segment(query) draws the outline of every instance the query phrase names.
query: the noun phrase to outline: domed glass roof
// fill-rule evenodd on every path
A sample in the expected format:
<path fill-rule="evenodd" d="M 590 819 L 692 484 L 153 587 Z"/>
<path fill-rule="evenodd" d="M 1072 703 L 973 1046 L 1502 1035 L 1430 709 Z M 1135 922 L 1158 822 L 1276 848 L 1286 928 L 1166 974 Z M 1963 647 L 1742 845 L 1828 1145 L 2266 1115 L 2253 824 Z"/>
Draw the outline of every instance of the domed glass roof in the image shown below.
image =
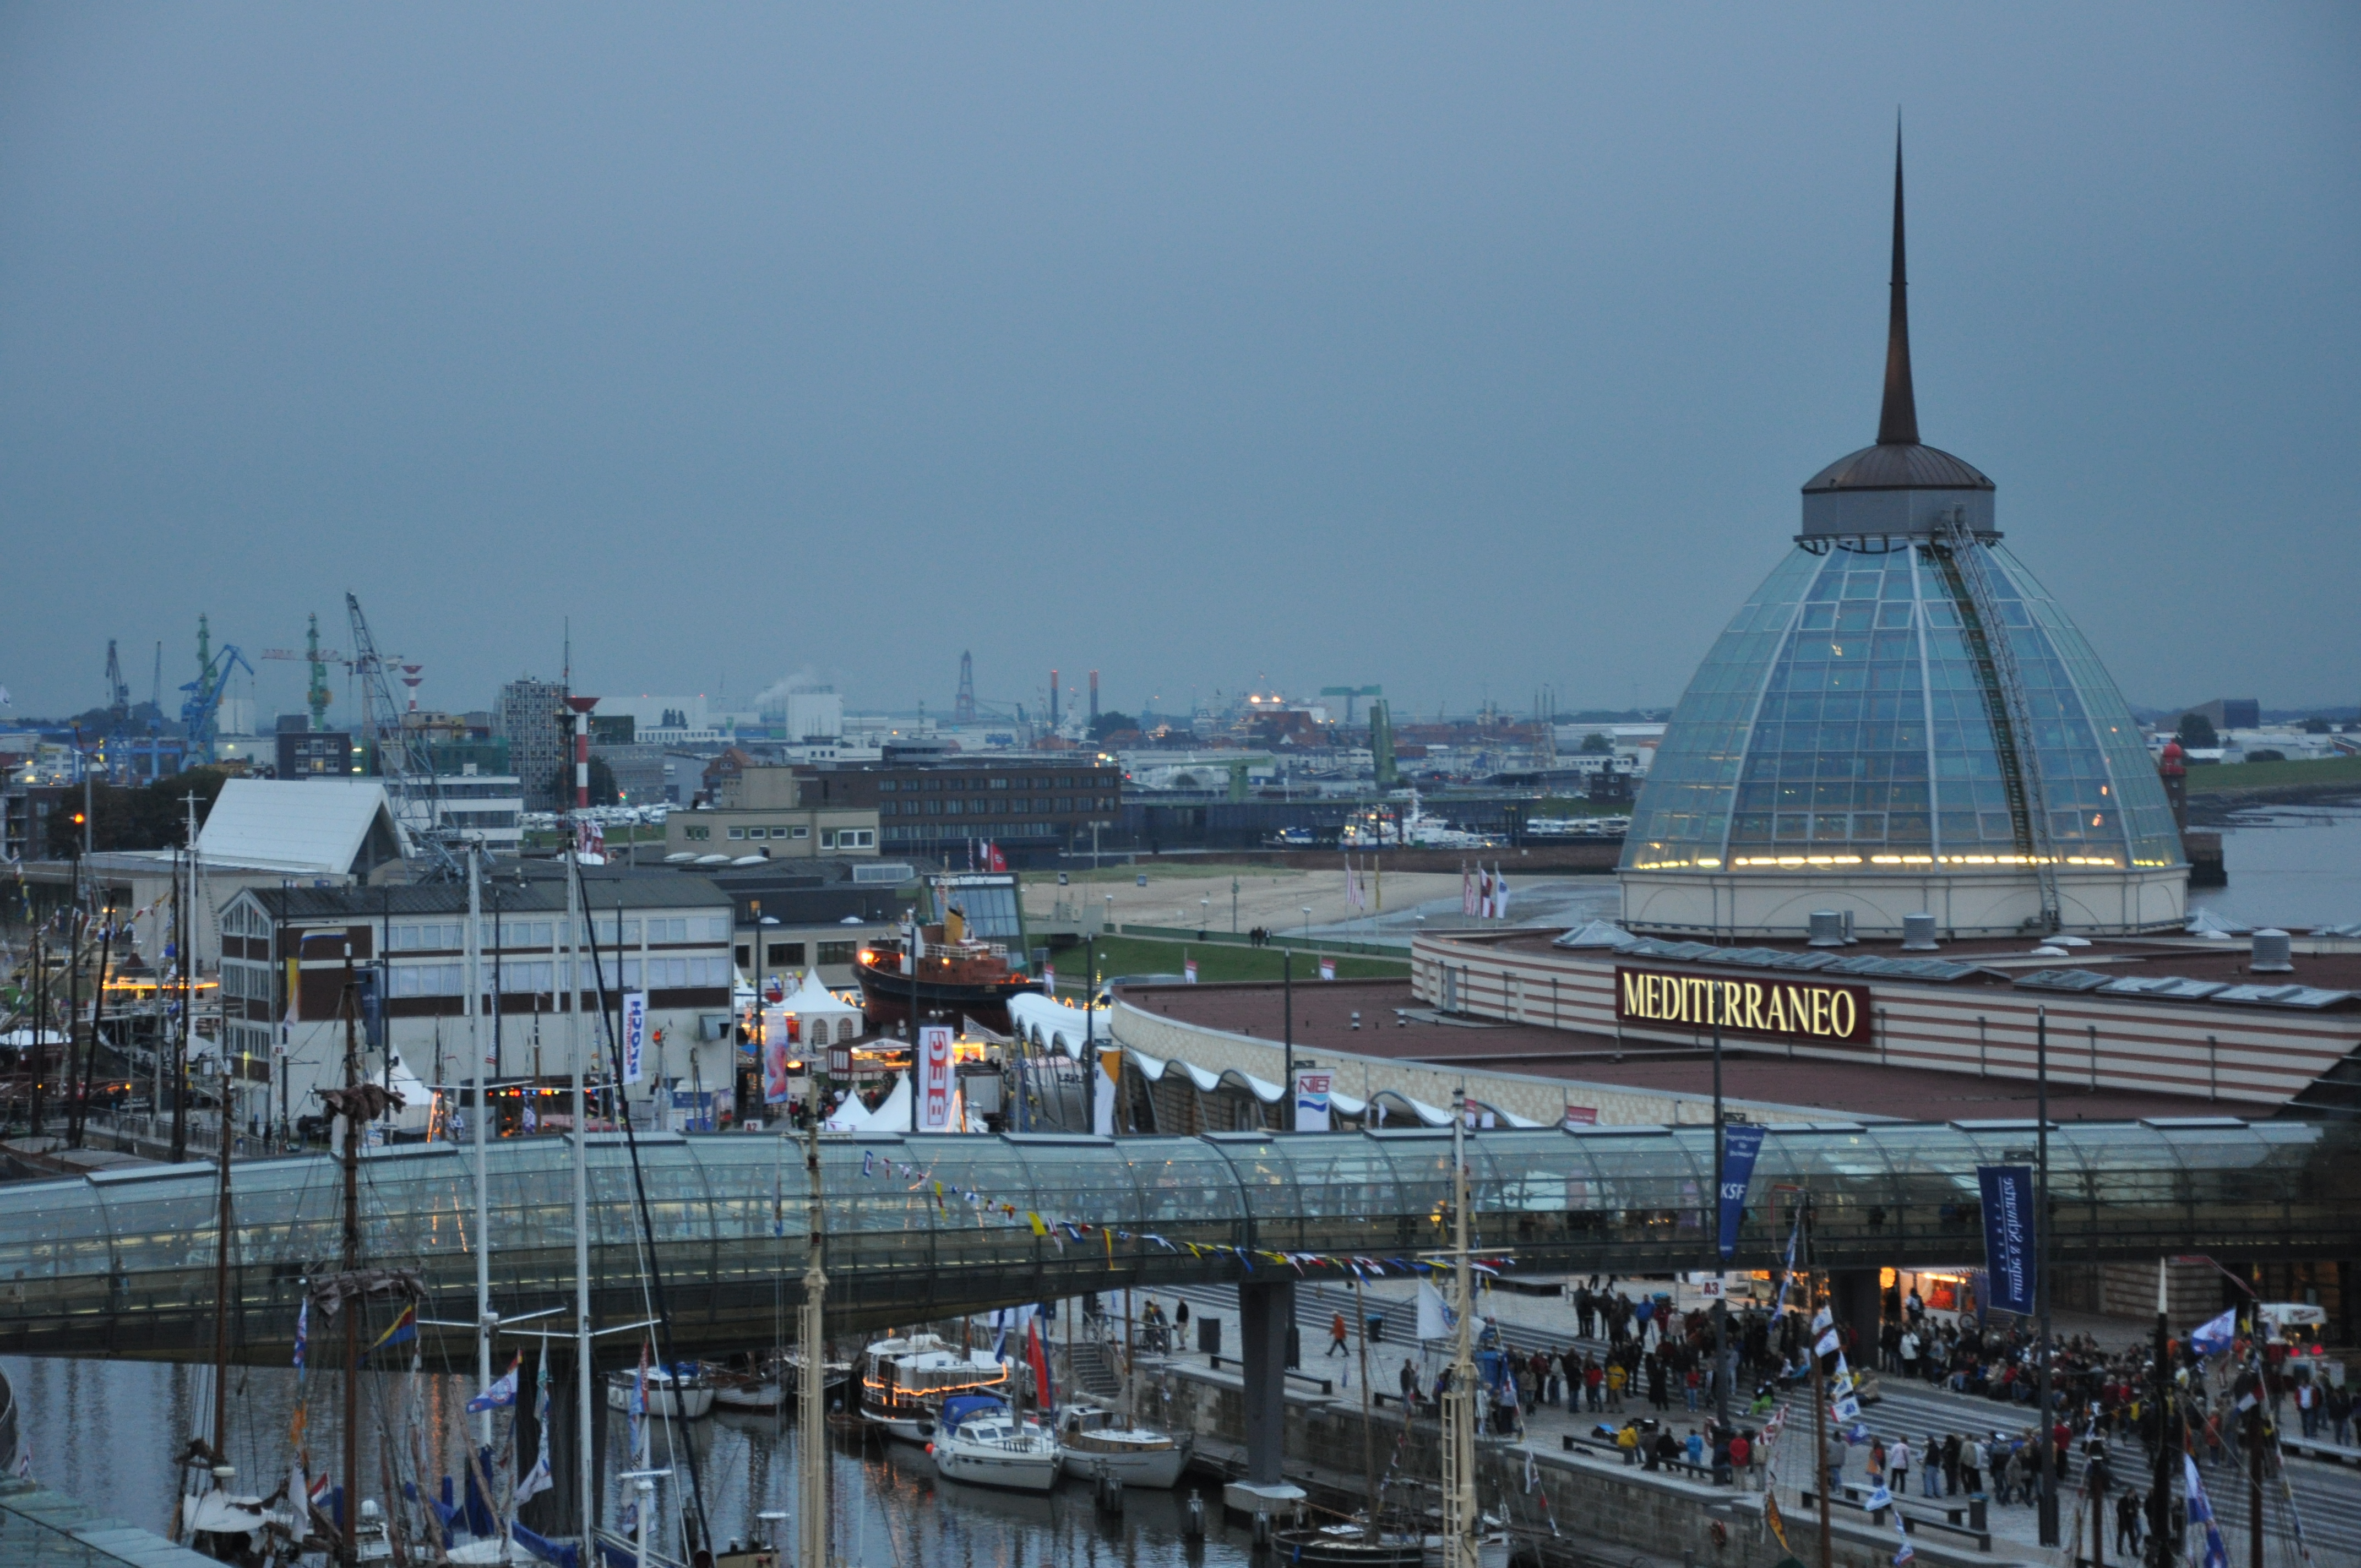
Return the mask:
<path fill-rule="evenodd" d="M 1795 547 L 1726 628 L 1675 709 L 1639 801 L 1622 861 L 1624 871 L 1795 869 L 1909 872 L 2029 863 L 2030 828 L 2011 806 L 1993 718 L 2007 713 L 1991 663 L 1973 657 L 1964 629 L 1968 593 L 1932 542 L 1894 540 Z M 2065 611 L 2002 546 L 1979 543 L 2028 704 L 2051 854 L 2063 871 L 2169 867 L 2182 863 L 2180 838 L 2152 761 L 2119 693 Z"/>

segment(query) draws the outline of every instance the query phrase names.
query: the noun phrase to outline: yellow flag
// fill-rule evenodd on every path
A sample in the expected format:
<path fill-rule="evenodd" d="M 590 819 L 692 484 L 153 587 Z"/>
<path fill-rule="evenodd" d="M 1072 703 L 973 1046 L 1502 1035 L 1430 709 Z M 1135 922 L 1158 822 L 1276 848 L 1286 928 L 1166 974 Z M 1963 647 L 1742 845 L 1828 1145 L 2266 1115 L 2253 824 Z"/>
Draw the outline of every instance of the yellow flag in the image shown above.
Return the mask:
<path fill-rule="evenodd" d="M 1048 1235 L 1047 1228 L 1038 1212 L 1027 1212 L 1027 1218 L 1033 1233 L 1037 1237 Z"/>

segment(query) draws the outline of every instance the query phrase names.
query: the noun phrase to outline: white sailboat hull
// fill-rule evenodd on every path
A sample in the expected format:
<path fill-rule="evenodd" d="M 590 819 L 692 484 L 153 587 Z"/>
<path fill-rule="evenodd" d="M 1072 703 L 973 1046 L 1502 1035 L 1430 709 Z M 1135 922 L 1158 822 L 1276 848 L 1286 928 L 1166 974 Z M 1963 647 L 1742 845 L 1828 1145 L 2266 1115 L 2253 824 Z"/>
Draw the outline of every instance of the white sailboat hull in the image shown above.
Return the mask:
<path fill-rule="evenodd" d="M 1120 1480 L 1127 1486 L 1168 1490 L 1176 1486 L 1186 1468 L 1191 1453 L 1187 1447 L 1169 1442 L 1161 1446 L 1129 1446 L 1115 1444 L 1104 1448 L 1079 1448 L 1061 1442 L 1060 1448 L 1060 1463 L 1066 1475 L 1090 1480 L 1102 1473 Z"/>

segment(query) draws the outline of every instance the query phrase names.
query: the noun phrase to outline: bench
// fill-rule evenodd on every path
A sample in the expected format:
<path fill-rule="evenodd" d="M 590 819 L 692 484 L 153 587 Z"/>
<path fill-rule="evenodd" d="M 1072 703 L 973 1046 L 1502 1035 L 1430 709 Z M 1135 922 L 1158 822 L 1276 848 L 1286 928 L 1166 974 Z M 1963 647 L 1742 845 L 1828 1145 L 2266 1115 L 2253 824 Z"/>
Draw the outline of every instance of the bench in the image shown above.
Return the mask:
<path fill-rule="evenodd" d="M 1610 1455 L 1621 1462 L 1624 1452 L 1610 1440 L 1587 1433 L 1567 1432 L 1562 1434 L 1562 1451 L 1571 1453 L 1594 1450 L 1604 1455 Z M 1715 1484 L 1712 1464 L 1696 1464 L 1685 1459 L 1657 1461 L 1658 1471 L 1685 1471 L 1709 1484 Z M 1647 1461 L 1644 1453 L 1631 1468 L 1646 1468 Z"/>
<path fill-rule="evenodd" d="M 1326 1396 L 1334 1394 L 1334 1380 L 1312 1376 L 1293 1368 L 1287 1368 L 1283 1376 L 1316 1387 L 1321 1394 Z M 1243 1373 L 1243 1362 L 1237 1357 L 1226 1357 L 1217 1352 L 1208 1355 L 1209 1367 L 1216 1371 L 1226 1362 Z"/>
<path fill-rule="evenodd" d="M 1932 1502 L 1947 1518 L 1941 1520 L 1911 1515 L 1899 1509 L 1902 1499 L 1897 1496 L 1894 1509 L 1905 1531 L 1916 1534 L 1922 1526 L 1934 1530 L 1958 1535 L 1974 1542 L 1980 1551 L 1991 1551 L 1992 1537 L 1988 1529 L 1981 1530 L 1961 1521 L 1961 1516 L 1970 1510 L 1957 1506 L 1944 1507 L 1941 1500 L 1918 1499 L 1923 1502 Z M 1851 1484 L 1839 1483 L 1842 1496 L 1830 1497 L 1831 1506 L 1840 1505 L 1869 1514 L 1864 1500 L 1870 1489 Z M 1802 1505 L 1808 1509 L 1817 1506 L 1817 1495 L 1807 1486 L 1801 1493 Z"/>

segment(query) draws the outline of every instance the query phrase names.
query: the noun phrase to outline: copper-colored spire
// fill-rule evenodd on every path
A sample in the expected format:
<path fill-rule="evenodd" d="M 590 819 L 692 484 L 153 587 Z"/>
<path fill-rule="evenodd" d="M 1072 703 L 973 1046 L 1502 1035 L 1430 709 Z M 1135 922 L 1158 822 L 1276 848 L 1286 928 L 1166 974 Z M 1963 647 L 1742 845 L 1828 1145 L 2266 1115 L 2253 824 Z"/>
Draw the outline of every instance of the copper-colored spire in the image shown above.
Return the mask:
<path fill-rule="evenodd" d="M 1889 317 L 1889 338 L 1881 417 L 1877 441 L 1879 444 L 1919 444 L 1908 341 L 1901 131 L 1897 123 Z"/>

